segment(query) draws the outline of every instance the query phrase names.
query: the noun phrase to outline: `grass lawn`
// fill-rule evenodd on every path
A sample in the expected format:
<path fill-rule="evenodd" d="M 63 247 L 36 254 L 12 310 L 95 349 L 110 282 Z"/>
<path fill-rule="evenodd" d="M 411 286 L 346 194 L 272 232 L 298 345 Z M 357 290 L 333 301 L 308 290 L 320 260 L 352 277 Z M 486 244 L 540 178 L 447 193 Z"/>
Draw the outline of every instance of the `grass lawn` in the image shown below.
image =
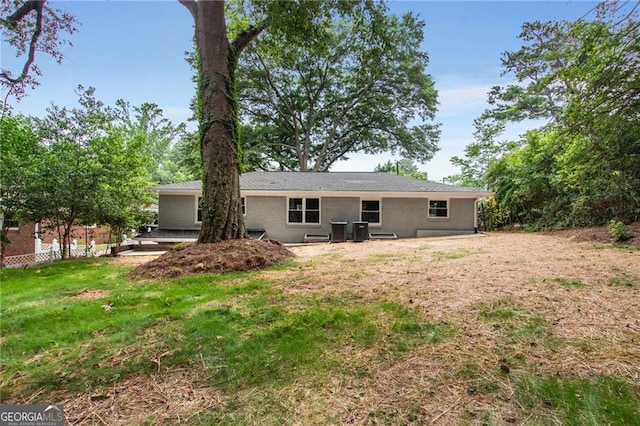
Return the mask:
<path fill-rule="evenodd" d="M 343 424 L 519 424 L 640 425 L 640 251 L 568 241 L 551 236 L 494 234 L 484 238 L 449 240 L 408 240 L 316 245 L 296 248 L 297 258 L 286 265 L 259 272 L 191 276 L 165 281 L 131 281 L 127 275 L 131 267 L 106 259 L 90 259 L 1 272 L 1 403 L 64 403 L 69 424 L 316 425 Z"/>

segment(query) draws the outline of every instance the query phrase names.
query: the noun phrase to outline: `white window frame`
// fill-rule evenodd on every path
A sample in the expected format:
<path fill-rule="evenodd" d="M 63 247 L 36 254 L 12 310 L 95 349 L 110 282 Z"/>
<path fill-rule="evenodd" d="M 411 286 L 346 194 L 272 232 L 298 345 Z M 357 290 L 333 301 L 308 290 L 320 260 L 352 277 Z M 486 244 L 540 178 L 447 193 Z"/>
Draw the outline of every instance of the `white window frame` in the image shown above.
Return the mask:
<path fill-rule="evenodd" d="M 429 199 L 428 202 L 427 217 L 431 220 L 440 220 L 449 219 L 450 217 L 450 210 L 451 206 L 450 203 L 450 199 Z M 432 211 L 431 204 L 433 202 L 445 202 L 446 204 L 446 216 L 443 216 L 431 215 L 431 209 Z M 442 208 L 436 208 L 436 210 L 442 210 Z"/>
<path fill-rule="evenodd" d="M 202 216 L 201 201 L 203 197 L 200 195 L 196 196 L 195 197 L 195 224 L 202 224 Z M 198 220 L 198 214 L 200 211 L 200 220 Z"/>
<path fill-rule="evenodd" d="M 322 207 L 321 206 L 321 197 L 303 197 L 294 196 L 286 198 L 286 225 L 307 225 L 320 226 L 322 221 L 321 216 Z M 291 211 L 302 211 L 302 222 L 292 222 L 289 220 Z M 306 222 L 307 211 L 318 211 L 318 222 Z M 300 199 L 302 204 L 300 210 L 293 210 L 289 208 L 291 199 Z M 318 210 L 313 209 L 307 210 L 307 200 L 311 199 L 318 200 Z"/>
<path fill-rule="evenodd" d="M 381 226 L 382 222 L 382 200 L 378 198 L 361 198 L 360 201 L 360 214 L 359 216 L 361 221 L 364 221 L 362 215 L 364 210 L 363 209 L 363 202 L 368 201 L 366 202 L 373 201 L 378 202 L 378 222 L 369 222 L 368 221 L 369 225 L 376 226 Z M 366 210 L 372 212 L 374 211 L 372 210 Z"/>

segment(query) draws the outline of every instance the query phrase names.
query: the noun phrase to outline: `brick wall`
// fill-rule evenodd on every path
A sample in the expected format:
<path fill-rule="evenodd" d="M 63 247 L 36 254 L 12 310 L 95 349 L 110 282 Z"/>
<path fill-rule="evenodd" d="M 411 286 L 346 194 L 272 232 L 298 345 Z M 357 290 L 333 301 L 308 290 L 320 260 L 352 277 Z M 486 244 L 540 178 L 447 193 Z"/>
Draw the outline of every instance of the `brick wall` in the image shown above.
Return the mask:
<path fill-rule="evenodd" d="M 98 244 L 106 244 L 109 237 L 109 229 L 100 227 L 91 227 L 86 229 L 86 235 L 84 226 L 73 226 L 71 232 L 71 240 L 76 239 L 79 244 L 84 244 L 94 240 Z M 46 229 L 42 226 L 40 226 L 40 237 L 43 243 L 51 243 L 53 239 L 59 239 L 59 233 L 55 230 L 50 230 Z"/>
<path fill-rule="evenodd" d="M 6 247 L 5 256 L 10 256 L 35 253 L 35 224 L 31 223 L 24 223 L 20 222 L 18 230 L 10 229 L 7 235 L 10 242 Z M 109 229 L 100 227 L 88 228 L 85 233 L 85 226 L 73 226 L 71 233 L 71 240 L 76 239 L 79 244 L 86 244 L 93 240 L 98 244 L 102 244 L 106 243 L 109 237 Z M 59 240 L 59 236 L 56 230 L 47 230 L 40 226 L 40 237 L 43 243 L 52 243 L 53 239 Z"/>
<path fill-rule="evenodd" d="M 10 242 L 6 247 L 5 256 L 17 255 L 34 253 L 35 249 L 35 225 L 32 223 L 24 223 L 20 222 L 17 230 L 13 229 L 8 230 L 7 235 Z"/>

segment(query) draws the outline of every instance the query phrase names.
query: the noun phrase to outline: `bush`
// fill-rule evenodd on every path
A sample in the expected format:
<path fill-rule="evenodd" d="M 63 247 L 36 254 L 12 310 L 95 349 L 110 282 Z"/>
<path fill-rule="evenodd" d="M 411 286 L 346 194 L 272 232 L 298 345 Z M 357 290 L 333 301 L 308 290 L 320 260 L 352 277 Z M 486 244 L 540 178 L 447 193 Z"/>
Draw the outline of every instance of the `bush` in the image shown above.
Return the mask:
<path fill-rule="evenodd" d="M 179 251 L 184 249 L 187 246 L 185 242 L 180 242 L 178 243 L 177 243 L 171 247 L 171 250 L 175 251 Z"/>
<path fill-rule="evenodd" d="M 621 221 L 616 219 L 612 219 L 609 223 L 609 232 L 612 237 L 617 241 L 625 241 L 631 239 L 631 234 L 628 227 Z"/>

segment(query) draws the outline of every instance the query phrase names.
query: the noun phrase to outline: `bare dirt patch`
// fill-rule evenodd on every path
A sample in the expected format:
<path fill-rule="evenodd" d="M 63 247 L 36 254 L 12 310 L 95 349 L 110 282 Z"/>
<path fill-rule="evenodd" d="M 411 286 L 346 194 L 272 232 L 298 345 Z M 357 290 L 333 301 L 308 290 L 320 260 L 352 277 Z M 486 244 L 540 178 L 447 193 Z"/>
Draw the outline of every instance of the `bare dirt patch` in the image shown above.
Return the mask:
<path fill-rule="evenodd" d="M 548 231 L 543 232 L 543 234 L 553 235 L 572 240 L 577 242 L 588 241 L 607 243 L 614 243 L 615 241 L 611 236 L 608 227 L 589 227 L 585 228 L 577 228 Z M 628 229 L 633 237 L 627 241 L 620 243 L 623 245 L 627 245 L 633 247 L 640 247 L 640 222 L 634 222 L 628 225 Z"/>
<path fill-rule="evenodd" d="M 132 277 L 146 279 L 153 279 L 170 278 L 192 274 L 205 273 L 217 273 L 235 271 L 246 271 L 263 269 L 270 266 L 280 264 L 294 255 L 279 242 L 274 240 L 261 240 L 242 239 L 236 240 L 223 241 L 211 244 L 192 244 L 178 245 L 152 261 L 137 267 L 132 271 Z"/>
<path fill-rule="evenodd" d="M 75 295 L 70 297 L 70 299 L 77 300 L 90 300 L 104 298 L 110 295 L 110 291 L 98 290 L 85 290 Z"/>
<path fill-rule="evenodd" d="M 161 255 L 155 254 L 157 255 L 119 255 L 109 262 L 109 264 L 118 265 L 128 265 L 135 266 L 147 263 L 158 258 Z"/>

